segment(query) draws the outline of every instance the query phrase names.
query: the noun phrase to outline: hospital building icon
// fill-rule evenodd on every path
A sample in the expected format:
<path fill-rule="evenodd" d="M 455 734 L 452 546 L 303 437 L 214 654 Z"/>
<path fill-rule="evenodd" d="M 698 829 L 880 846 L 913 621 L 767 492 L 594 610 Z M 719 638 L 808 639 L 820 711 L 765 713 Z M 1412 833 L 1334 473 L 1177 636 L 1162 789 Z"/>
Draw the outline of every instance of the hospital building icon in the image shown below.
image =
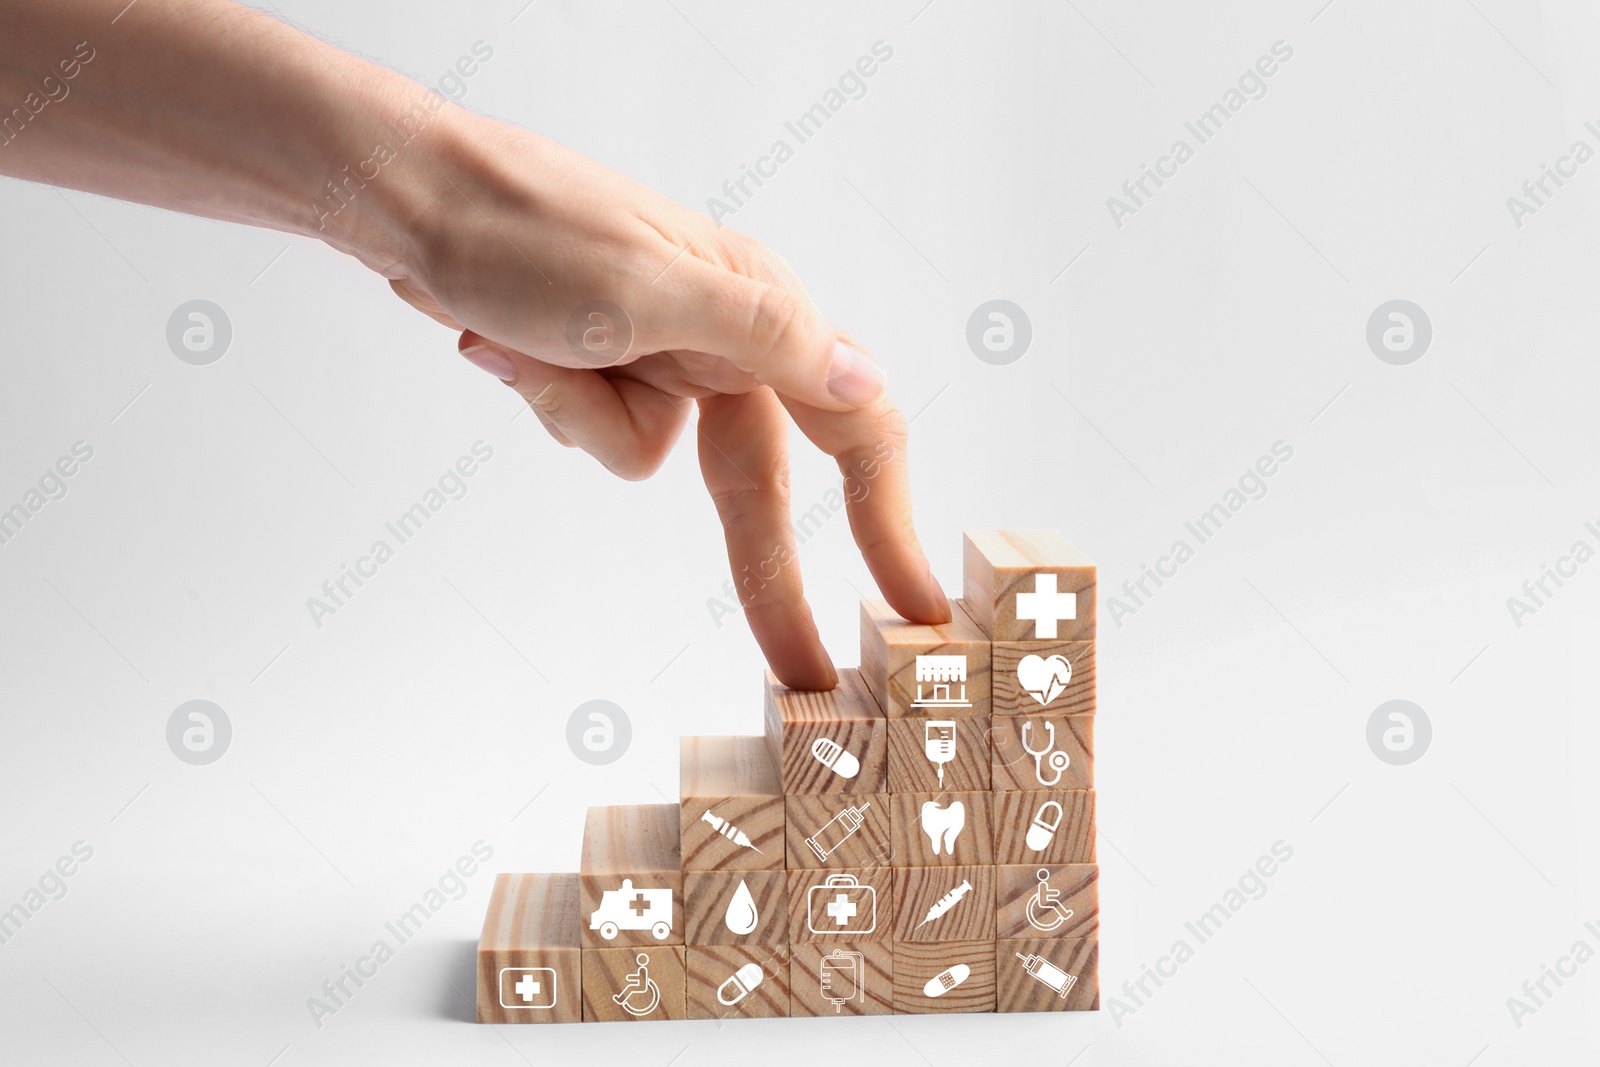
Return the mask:
<path fill-rule="evenodd" d="M 971 707 L 966 694 L 967 664 L 965 655 L 917 655 L 915 662 L 916 697 L 912 702 L 913 707 Z"/>

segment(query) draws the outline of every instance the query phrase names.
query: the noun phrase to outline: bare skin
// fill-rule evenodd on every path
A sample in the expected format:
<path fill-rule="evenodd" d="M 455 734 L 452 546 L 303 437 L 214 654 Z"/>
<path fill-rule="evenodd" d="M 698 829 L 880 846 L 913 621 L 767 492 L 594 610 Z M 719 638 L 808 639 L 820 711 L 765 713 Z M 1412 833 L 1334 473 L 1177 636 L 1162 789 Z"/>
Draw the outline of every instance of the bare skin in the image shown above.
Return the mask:
<path fill-rule="evenodd" d="M 729 560 L 749 624 L 777 676 L 793 688 L 827 689 L 837 681 L 805 599 L 790 521 L 788 427 L 791 421 L 845 476 L 852 534 L 884 596 L 901 615 L 918 622 L 947 622 L 951 612 L 912 527 L 904 417 L 885 395 L 883 370 L 819 311 L 786 262 L 766 247 L 536 134 L 465 111 L 392 71 L 351 56 L 254 10 L 220 0 L 11 0 L 0 7 L 0 174 L 318 238 L 383 275 L 401 299 L 460 334 L 461 354 L 521 394 L 557 442 L 584 450 L 621 478 L 642 479 L 657 470 L 696 406 L 702 475 L 724 526 Z M 625 356 L 607 362 L 569 338 L 596 300 L 621 310 L 605 327 L 632 331 Z"/>

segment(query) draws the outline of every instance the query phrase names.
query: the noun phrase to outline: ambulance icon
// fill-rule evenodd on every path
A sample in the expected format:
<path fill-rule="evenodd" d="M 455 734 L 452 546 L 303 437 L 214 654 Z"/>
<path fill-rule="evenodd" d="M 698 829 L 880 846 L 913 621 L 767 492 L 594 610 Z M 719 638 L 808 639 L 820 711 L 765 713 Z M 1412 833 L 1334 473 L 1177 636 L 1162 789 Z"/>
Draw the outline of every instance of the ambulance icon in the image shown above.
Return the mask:
<path fill-rule="evenodd" d="M 634 889 L 631 879 L 624 879 L 619 890 L 603 891 L 600 904 L 591 915 L 589 930 L 598 930 L 602 938 L 612 941 L 620 931 L 649 930 L 657 940 L 664 940 L 671 934 L 673 911 L 673 893 L 670 888 L 648 889 Z"/>

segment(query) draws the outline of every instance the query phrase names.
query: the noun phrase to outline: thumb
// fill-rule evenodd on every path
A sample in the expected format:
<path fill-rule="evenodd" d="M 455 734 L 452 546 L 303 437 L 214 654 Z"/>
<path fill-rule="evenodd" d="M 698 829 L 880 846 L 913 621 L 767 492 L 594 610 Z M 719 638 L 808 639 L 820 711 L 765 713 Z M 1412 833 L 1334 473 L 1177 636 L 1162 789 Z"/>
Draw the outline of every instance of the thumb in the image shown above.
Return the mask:
<path fill-rule="evenodd" d="M 653 348 L 687 349 L 721 357 L 784 396 L 824 410 L 841 411 L 866 407 L 879 399 L 885 391 L 886 373 L 879 364 L 826 320 L 803 293 L 735 273 L 691 257 L 684 257 L 677 280 L 679 311 L 663 317 L 668 336 Z"/>

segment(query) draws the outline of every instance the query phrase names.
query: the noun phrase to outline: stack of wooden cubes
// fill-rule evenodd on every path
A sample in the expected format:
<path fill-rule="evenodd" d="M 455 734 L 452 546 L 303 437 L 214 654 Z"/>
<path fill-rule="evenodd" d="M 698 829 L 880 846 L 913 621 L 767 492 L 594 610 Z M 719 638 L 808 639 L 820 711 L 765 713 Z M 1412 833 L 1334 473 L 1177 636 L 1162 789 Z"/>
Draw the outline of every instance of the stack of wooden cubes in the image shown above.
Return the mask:
<path fill-rule="evenodd" d="M 944 626 L 912 625 L 874 600 L 861 606 L 861 663 L 828 692 L 795 692 L 767 677 L 764 735 L 680 739 L 680 804 L 590 808 L 578 874 L 498 875 L 479 945 L 477 1005 L 481 1022 L 557 1022 L 1098 1009 L 1098 904 L 1093 775 L 1096 569 L 1056 532 L 990 531 L 965 535 L 963 595 Z"/>

